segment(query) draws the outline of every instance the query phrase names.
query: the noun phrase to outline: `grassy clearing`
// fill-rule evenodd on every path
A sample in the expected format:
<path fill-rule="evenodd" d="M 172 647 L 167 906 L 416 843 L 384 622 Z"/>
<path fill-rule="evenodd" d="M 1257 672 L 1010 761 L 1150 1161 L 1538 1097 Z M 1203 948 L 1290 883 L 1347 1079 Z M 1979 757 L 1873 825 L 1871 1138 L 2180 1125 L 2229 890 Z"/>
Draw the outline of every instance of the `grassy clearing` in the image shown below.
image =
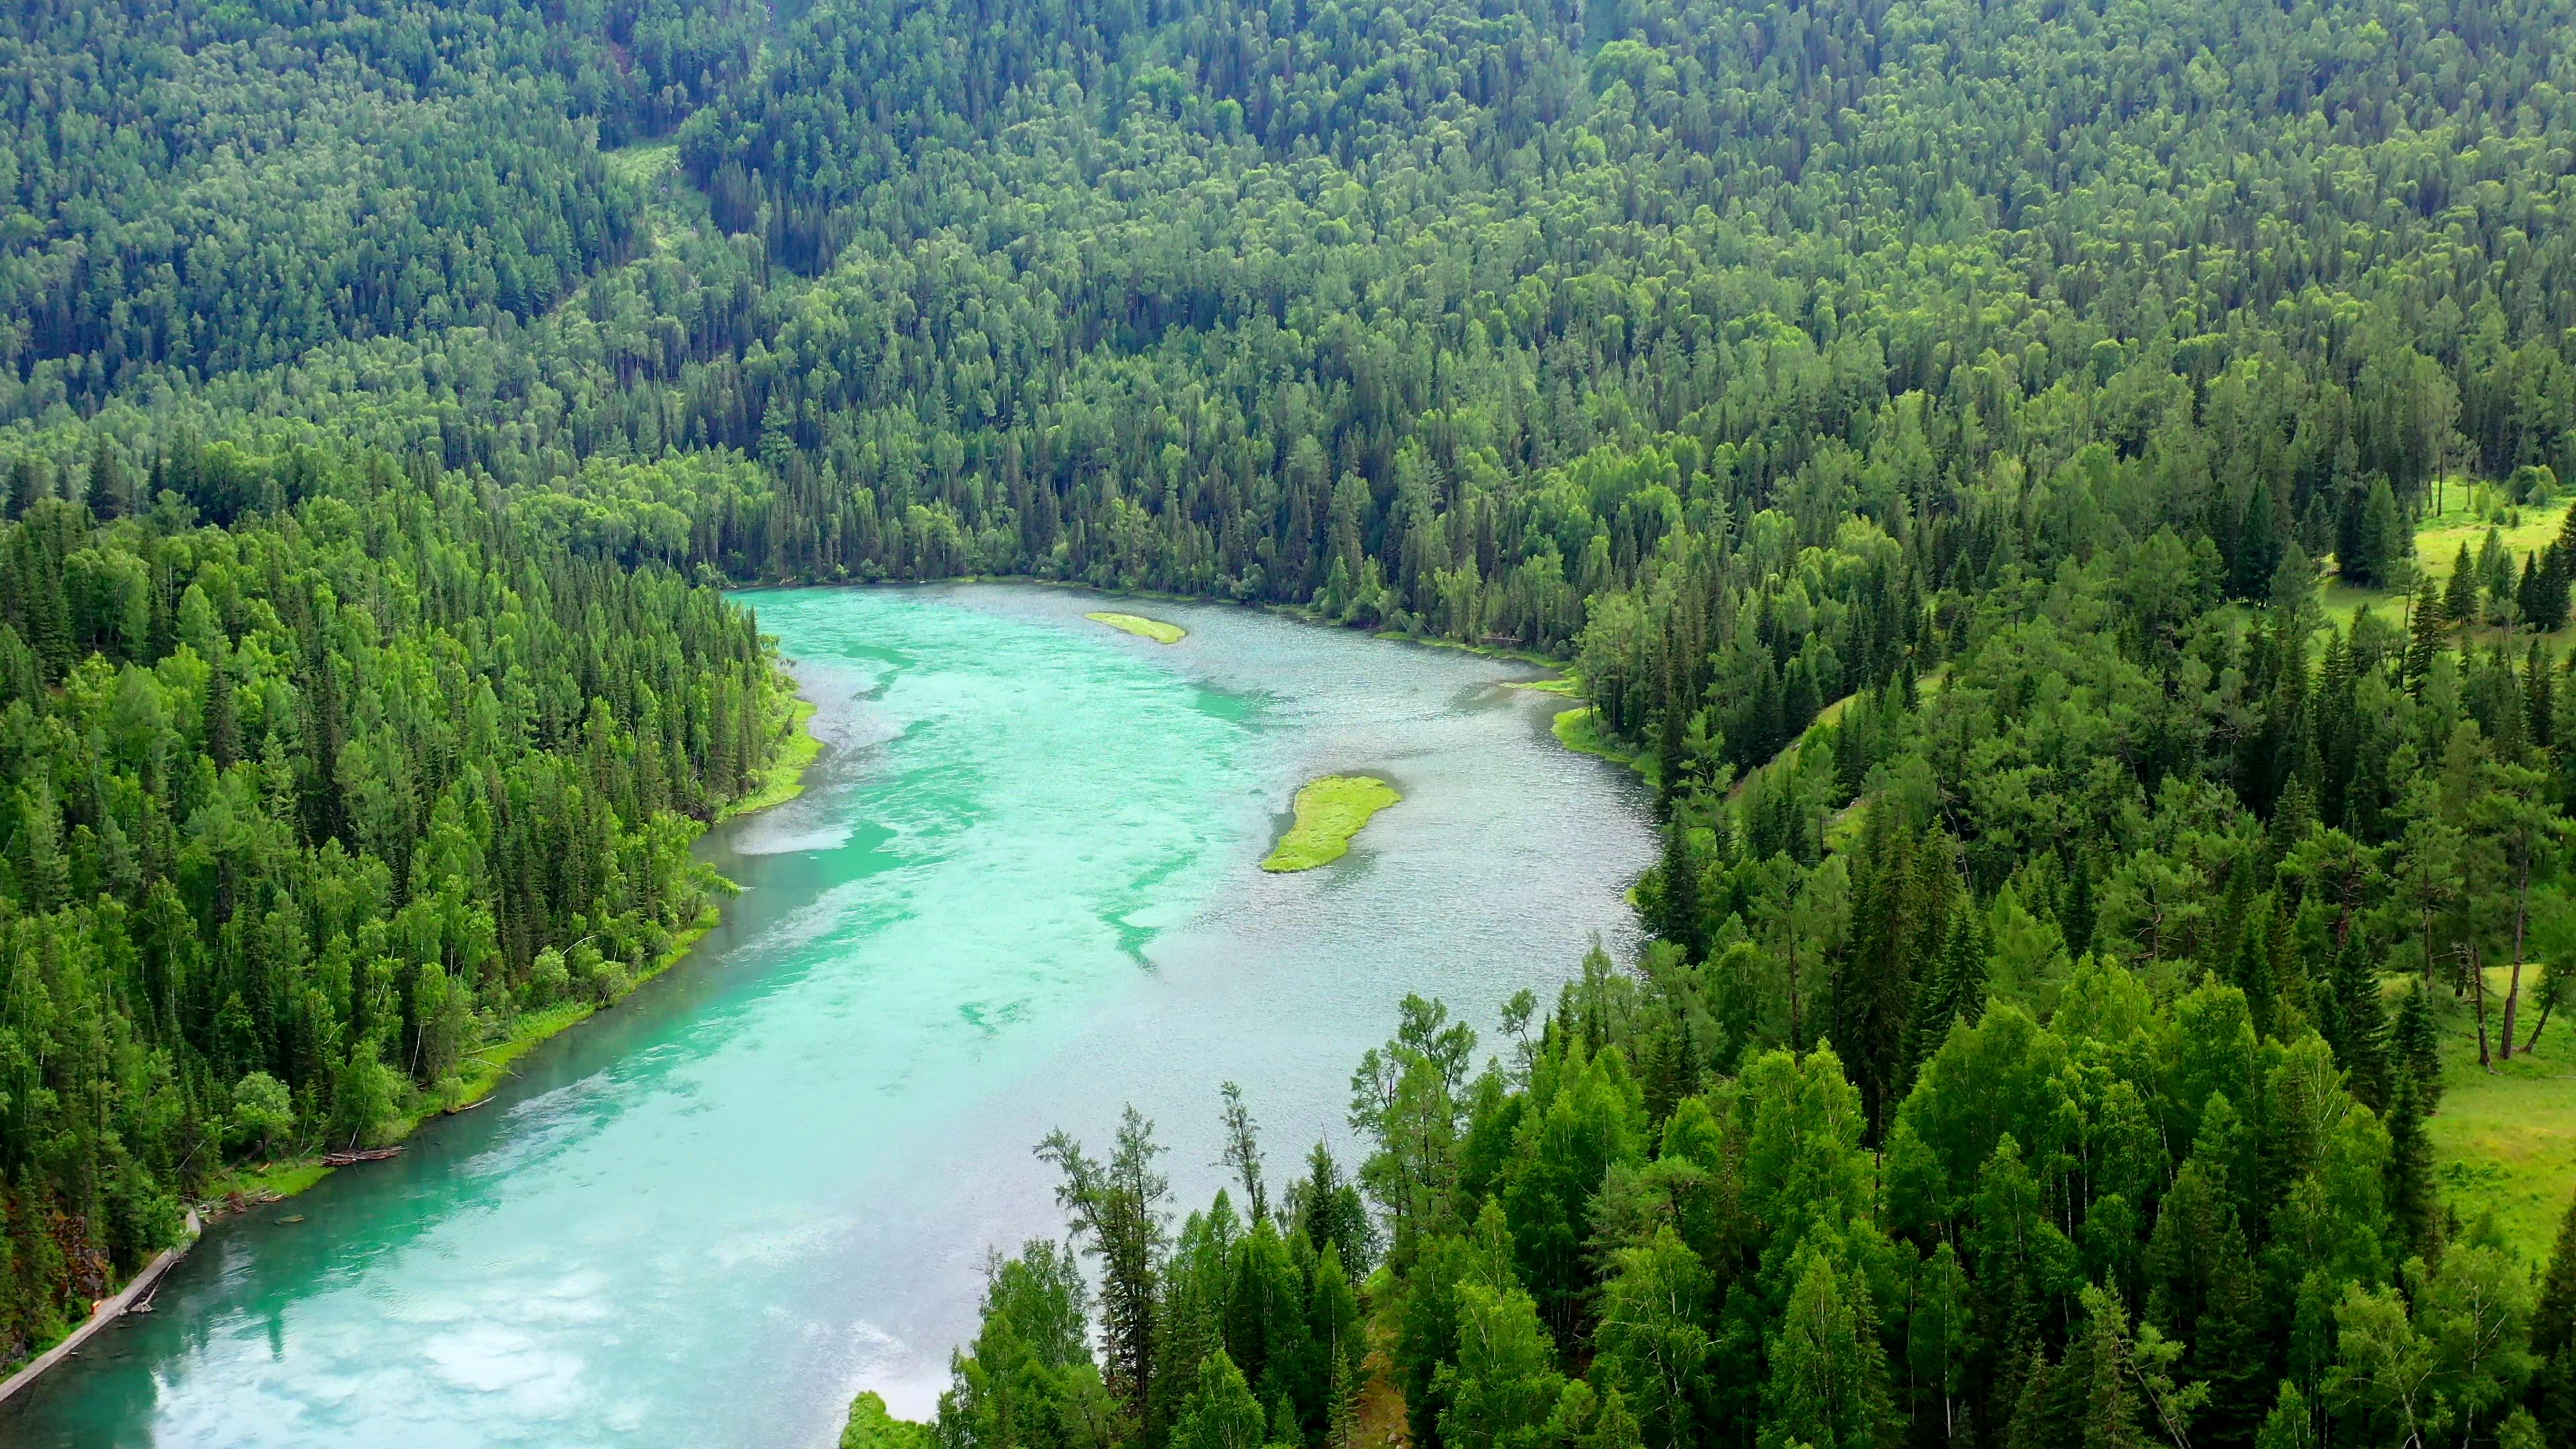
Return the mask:
<path fill-rule="evenodd" d="M 2439 588 L 2448 581 L 2459 550 L 2464 544 L 2473 558 L 2482 550 L 2489 527 L 2497 529 L 2502 545 L 2519 561 L 2556 539 L 2570 505 L 2564 502 L 2543 507 L 2504 507 L 2495 499 L 2491 486 L 2454 480 L 2444 488 L 2453 505 L 2446 512 L 2419 520 L 2415 536 L 2416 563 L 2422 574 Z M 2402 628 L 2412 590 L 2367 589 L 2345 583 L 2338 574 L 2328 573 L 2320 583 L 2319 602 L 2326 616 L 2339 626 L 2348 622 L 2357 607 Z M 2559 650 L 2576 640 L 2576 623 L 2545 638 Z M 2481 645 L 2502 637 L 2501 629 L 2483 627 L 2469 632 Z M 2518 631 L 2514 640 L 2526 643 L 2532 636 Z"/>
<path fill-rule="evenodd" d="M 676 170 L 678 160 L 677 143 L 648 143 L 610 150 L 602 154 L 602 161 L 611 173 L 630 183 L 647 184 L 658 180 Z"/>
<path fill-rule="evenodd" d="M 1310 782 L 1297 792 L 1294 825 L 1260 866 L 1265 872 L 1286 873 L 1317 868 L 1345 855 L 1350 840 L 1378 811 L 1398 803 L 1402 797 L 1390 783 L 1369 776 L 1325 776 Z"/>
<path fill-rule="evenodd" d="M 1576 697 L 1579 693 L 1581 682 L 1569 675 L 1545 679 L 1521 681 L 1503 681 L 1503 688 L 1557 695 L 1563 697 Z"/>
<path fill-rule="evenodd" d="M 2465 1224 L 2491 1213 L 2507 1239 L 2534 1265 L 2546 1260 L 2576 1187 L 2576 1029 L 2576 1020 L 2552 1019 L 2535 1052 L 2520 1053 L 2491 1072 L 2478 1067 L 2475 1017 L 2471 1005 L 2439 990 L 2434 994 L 2442 1033 L 2445 1090 L 2438 1111 L 2427 1121 L 2441 1192 Z M 2499 1032 L 2505 971 L 2491 970 L 2490 1032 Z M 2527 991 L 2536 972 L 2527 962 L 2523 979 Z M 2531 1015 L 2525 1014 L 2520 1035 L 2529 1036 Z"/>
<path fill-rule="evenodd" d="M 819 753 L 822 742 L 808 728 L 818 706 L 800 698 L 794 701 L 787 727 L 789 735 L 774 762 L 762 774 L 758 788 L 720 809 L 715 818 L 720 821 L 779 805 L 802 793 L 802 777 Z"/>
<path fill-rule="evenodd" d="M 1096 611 L 1085 614 L 1086 618 L 1119 630 L 1167 645 L 1177 643 L 1186 637 L 1187 631 L 1181 627 L 1167 622 L 1136 614 L 1110 611 Z"/>

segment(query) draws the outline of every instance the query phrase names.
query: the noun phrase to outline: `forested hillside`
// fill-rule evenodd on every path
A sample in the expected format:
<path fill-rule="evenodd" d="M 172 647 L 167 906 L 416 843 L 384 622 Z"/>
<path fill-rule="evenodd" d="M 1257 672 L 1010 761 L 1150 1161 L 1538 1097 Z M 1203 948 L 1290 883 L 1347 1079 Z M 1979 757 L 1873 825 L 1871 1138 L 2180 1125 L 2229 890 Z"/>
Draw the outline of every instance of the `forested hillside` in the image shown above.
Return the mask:
<path fill-rule="evenodd" d="M 0 1158 L 0 1364 L 49 1339 L 177 1233 L 184 1202 L 233 1159 L 378 1141 L 485 1045 L 571 1000 L 612 1001 L 705 908 L 713 878 L 686 853 L 699 821 L 746 788 L 775 750 L 784 711 L 773 665 L 749 618 L 708 585 L 566 552 L 488 491 L 374 458 L 245 454 L 220 446 L 171 458 L 150 511 L 128 515 L 42 497 L 0 528 Z M 93 502 L 123 496 L 112 453 L 88 481 Z"/>
<path fill-rule="evenodd" d="M 937 1432 L 1002 1445 L 1349 1443 L 1376 1333 L 1417 1444 L 2576 1445 L 2576 1248 L 2534 1273 L 2575 1185 L 2565 1161 L 2539 1162 L 2513 1194 L 2445 1171 L 2440 1101 L 2468 1073 L 2566 1129 L 2576 530 L 2542 529 L 2576 481 L 2576 13 L 2566 2 L 258 4 L 24 9 L 1 34 L 16 910 L 108 912 L 124 925 L 28 937 L 58 954 L 124 949 L 193 911 L 203 958 L 310 970 L 319 1052 L 291 995 L 46 1007 L 91 1053 L 170 1079 L 158 1100 L 237 1115 L 251 1068 L 283 1086 L 299 1124 L 336 1120 L 360 1063 L 433 1082 L 418 983 L 475 981 L 486 1018 L 564 988 L 601 918 L 678 920 L 695 899 L 646 863 L 504 891 L 515 769 L 658 841 L 738 786 L 764 685 L 757 641 L 672 569 L 742 582 L 1009 574 L 1173 590 L 1572 658 L 1598 736 L 1654 769 L 1667 850 L 1638 892 L 1657 943 L 1635 970 L 1598 963 L 1492 1072 L 1428 1005 L 1363 1065 L 1353 1120 L 1372 1224 L 1328 1173 L 1274 1214 L 1252 1198 L 1165 1235 L 1141 1126 L 1106 1164 L 1053 1148 L 1091 1271 L 1107 1355 L 1094 1367 L 1077 1262 L 1034 1248 L 996 1279 Z M 84 1224 L 163 1215 L 187 1132 L 135 1127 L 95 1160 L 4 1137 L 11 1180 L 59 1183 Z M 400 648 L 415 707 L 465 713 L 405 753 L 325 733 L 328 649 Z M 167 863 L 117 783 L 147 769 L 117 711 L 149 677 L 205 794 L 131 786 L 162 801 Z M 368 944 L 359 923 L 472 885 L 492 965 Z M 413 549 L 360 549 L 331 603 L 378 633 L 334 644 L 288 564 L 353 535 L 449 538 L 468 588 Z M 574 665 L 568 599 L 664 622 L 648 668 Z M 196 589 L 223 640 L 189 624 L 167 540 L 223 539 L 222 584 Z M 259 813 L 298 883 L 188 841 Z M 521 661 L 494 618 L 553 619 L 571 653 Z M 2417 530 L 2493 528 L 2486 548 L 2420 560 Z"/>

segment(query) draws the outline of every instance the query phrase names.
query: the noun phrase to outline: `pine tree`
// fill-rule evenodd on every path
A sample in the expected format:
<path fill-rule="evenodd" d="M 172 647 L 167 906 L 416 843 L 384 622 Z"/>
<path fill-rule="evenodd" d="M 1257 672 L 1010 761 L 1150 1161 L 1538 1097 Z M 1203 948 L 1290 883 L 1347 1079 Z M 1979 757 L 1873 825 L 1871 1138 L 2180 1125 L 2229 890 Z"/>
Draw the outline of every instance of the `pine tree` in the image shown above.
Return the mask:
<path fill-rule="evenodd" d="M 2088 856 L 2080 850 L 2072 854 L 2064 888 L 2064 902 L 2058 915 L 2067 951 L 2071 957 L 2080 958 L 2092 949 L 2096 920 L 2091 863 Z"/>
<path fill-rule="evenodd" d="M 2576 1201 L 2571 1201 L 2532 1308 L 2529 1335 L 2530 1351 L 2538 1367 L 2528 1391 L 2528 1405 L 2549 1445 L 2576 1444 Z"/>
<path fill-rule="evenodd" d="M 2328 1035 L 2355 1096 L 2377 1108 L 2387 1102 L 2389 1089 L 2386 1044 L 2387 1023 L 2378 979 L 2365 952 L 2362 931 L 2353 930 L 2334 957 L 2330 989 L 2335 998 L 2334 1014 L 2339 1033 Z"/>
<path fill-rule="evenodd" d="M 2419 687 L 2432 666 L 2433 659 L 2444 649 L 2444 640 L 2451 618 L 2444 599 L 2428 574 L 2420 583 L 2409 613 L 2409 643 L 2402 672 L 2409 687 Z"/>
<path fill-rule="evenodd" d="M 2423 1128 L 2424 1111 L 2412 1073 L 2399 1073 L 2388 1104 L 2386 1120 L 2391 1146 L 2386 1168 L 2388 1207 L 2404 1252 L 2433 1256 L 2439 1204 L 2433 1180 L 2431 1147 Z"/>
<path fill-rule="evenodd" d="M 1099 1295 L 1107 1348 L 1109 1386 L 1134 1415 L 1144 1416 L 1151 1395 L 1160 1256 L 1166 1233 L 1162 1208 L 1168 1184 L 1152 1165 L 1163 1149 L 1152 1141 L 1152 1124 L 1131 1106 L 1125 1110 L 1112 1157 L 1105 1165 L 1086 1156 L 1079 1144 L 1059 1129 L 1042 1142 L 1037 1154 L 1060 1170 L 1059 1199 L 1102 1267 Z M 1260 1407 L 1253 1403 L 1256 1443 Z"/>
<path fill-rule="evenodd" d="M 2465 629 L 2483 621 L 2483 613 L 2480 601 L 2480 575 L 2464 540 L 2458 548 L 2443 596 L 2443 615 L 2449 621 Z"/>
<path fill-rule="evenodd" d="M 2428 1115 L 2437 1109 L 2443 1090 L 2438 1034 L 2429 995 L 2420 981 L 2414 981 L 2401 1001 L 2392 1035 L 2393 1055 L 2400 1074 L 2412 1080 L 2415 1100 Z"/>

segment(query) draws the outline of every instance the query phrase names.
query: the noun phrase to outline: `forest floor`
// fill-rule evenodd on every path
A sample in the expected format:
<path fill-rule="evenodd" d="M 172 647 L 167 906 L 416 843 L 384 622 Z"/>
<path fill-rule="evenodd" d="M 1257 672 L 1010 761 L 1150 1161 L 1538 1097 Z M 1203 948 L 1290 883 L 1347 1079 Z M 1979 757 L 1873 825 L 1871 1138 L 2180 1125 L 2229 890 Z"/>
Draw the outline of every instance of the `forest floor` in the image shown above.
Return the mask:
<path fill-rule="evenodd" d="M 2547 1258 L 2576 1189 L 2576 1020 L 2551 1019 L 2537 1049 L 2483 1070 L 2478 1064 L 2476 1022 L 2472 1003 L 2435 992 L 2443 1048 L 2444 1096 L 2428 1124 L 2441 1192 L 2465 1226 L 2491 1213 L 2506 1239 L 2536 1265 Z M 2500 1035 L 2505 968 L 2494 968 L 2488 1014 L 2491 1039 Z M 2528 994 L 2537 972 L 2526 962 L 2522 984 Z M 2534 1016 L 2525 1013 L 2517 1035 L 2529 1037 Z"/>
<path fill-rule="evenodd" d="M 1372 1347 L 1365 1364 L 1366 1377 L 1358 1407 L 1355 1443 L 1361 1446 L 1395 1446 L 1399 1449 L 1409 1449 L 1411 1442 L 1407 1403 L 1402 1388 L 1395 1380 L 1388 1350 L 1394 1338 L 1390 1319 L 1382 1314 L 1371 1315 L 1369 1326 Z"/>

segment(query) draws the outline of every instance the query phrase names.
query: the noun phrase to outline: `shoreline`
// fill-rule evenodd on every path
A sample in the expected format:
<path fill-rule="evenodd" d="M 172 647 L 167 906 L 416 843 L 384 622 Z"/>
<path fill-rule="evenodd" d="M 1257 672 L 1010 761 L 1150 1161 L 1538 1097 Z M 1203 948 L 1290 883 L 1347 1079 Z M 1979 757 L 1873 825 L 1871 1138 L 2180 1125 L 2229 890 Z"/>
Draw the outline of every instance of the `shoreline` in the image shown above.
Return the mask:
<path fill-rule="evenodd" d="M 29 1359 L 25 1364 L 0 1381 L 0 1404 L 33 1385 L 45 1372 L 76 1353 L 94 1335 L 125 1316 L 139 1296 L 147 1299 L 158 1283 L 199 1240 L 204 1224 L 196 1208 L 189 1208 L 181 1240 L 157 1254 L 116 1293 L 97 1302 L 89 1316 L 51 1346 Z"/>
<path fill-rule="evenodd" d="M 1239 600 L 1138 589 L 1119 589 L 1023 574 L 968 574 L 936 579 L 847 580 L 812 582 L 775 581 L 727 586 L 727 594 L 751 594 L 792 589 L 922 588 L 966 584 L 1021 584 L 1040 588 L 1085 592 L 1104 599 L 1232 607 L 1279 616 L 1312 626 L 1364 634 L 1374 640 L 1430 649 L 1452 650 L 1551 672 L 1541 679 L 1499 681 L 1506 688 L 1534 691 L 1580 701 L 1581 681 L 1573 660 L 1524 649 L 1436 637 L 1394 629 L 1346 624 L 1320 616 L 1311 606 Z M 1565 749 L 1629 768 L 1651 785 L 1656 782 L 1652 753 L 1626 749 L 1588 724 L 1592 706 L 1578 703 L 1551 718 L 1551 732 Z"/>
<path fill-rule="evenodd" d="M 72 1354 L 88 1338 L 127 1312 L 135 1298 L 167 1275 L 215 1222 L 293 1198 L 341 1169 L 323 1164 L 318 1153 L 263 1165 L 256 1171 L 230 1170 L 211 1179 L 206 1192 L 186 1207 L 186 1230 L 61 1338 L 39 1350 L 0 1380 L 0 1402 L 21 1391 Z M 468 1056 L 475 1069 L 459 1076 L 460 1090 L 452 1096 L 426 1100 L 418 1111 L 400 1117 L 382 1145 L 399 1145 L 430 1123 L 485 1105 L 512 1075 L 511 1065 L 534 1048 L 608 1009 L 677 966 L 721 920 L 721 906 L 710 899 L 691 922 L 674 932 L 666 950 L 612 1002 L 571 1002 L 521 1017 L 518 1029 Z M 820 707 L 792 695 L 782 755 L 764 772 L 759 789 L 721 808 L 697 832 L 700 839 L 717 825 L 781 804 L 802 794 L 804 776 L 821 752 L 822 742 L 809 728 Z M 227 1206 L 228 1198 L 243 1198 L 239 1206 Z"/>

